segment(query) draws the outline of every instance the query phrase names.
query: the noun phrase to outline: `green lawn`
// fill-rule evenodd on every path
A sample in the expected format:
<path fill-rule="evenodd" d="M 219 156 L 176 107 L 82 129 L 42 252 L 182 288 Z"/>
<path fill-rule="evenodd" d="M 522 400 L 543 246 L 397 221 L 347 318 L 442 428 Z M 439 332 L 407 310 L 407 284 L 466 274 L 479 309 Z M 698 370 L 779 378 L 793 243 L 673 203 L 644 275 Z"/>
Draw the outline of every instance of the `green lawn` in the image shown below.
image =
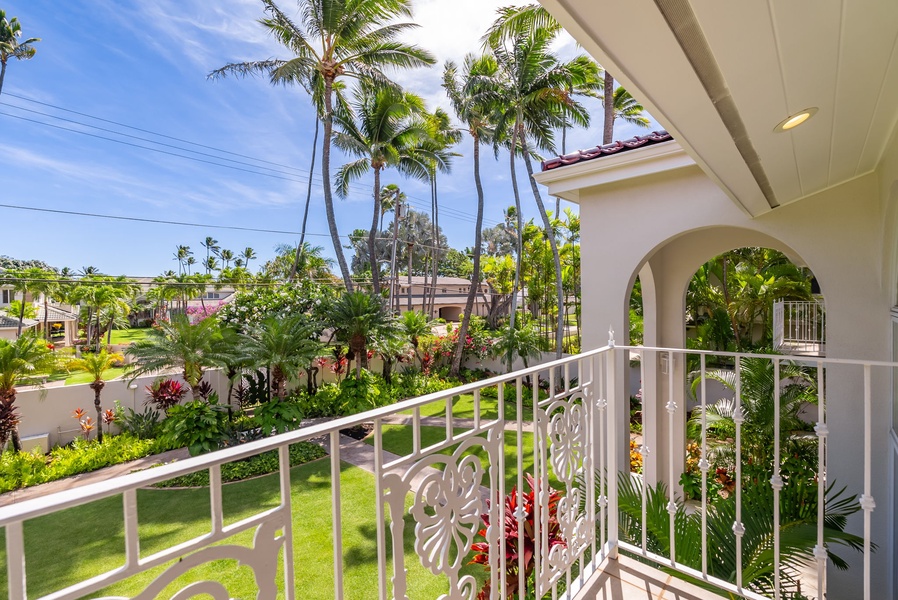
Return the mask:
<path fill-rule="evenodd" d="M 401 456 L 411 455 L 413 447 L 412 426 L 404 425 L 388 425 L 383 427 L 383 446 L 385 450 Z M 517 441 L 517 433 L 513 431 L 505 431 L 504 437 L 505 451 L 505 477 L 506 493 L 510 493 L 513 486 L 517 486 L 517 458 L 518 454 Z M 424 448 L 446 441 L 445 427 L 426 427 L 421 427 L 421 443 Z M 529 432 L 524 432 L 522 437 L 523 449 L 523 464 L 525 472 L 533 473 L 533 458 L 534 436 Z M 471 454 L 478 455 L 485 469 L 489 466 L 486 450 L 481 447 L 471 449 Z M 454 445 L 440 452 L 444 455 L 451 455 L 458 446 Z M 559 485 L 556 479 L 550 475 L 550 484 L 557 489 Z M 459 435 L 469 430 L 457 427 L 454 432 Z M 374 445 L 373 437 L 369 436 L 364 442 Z M 488 487 L 489 483 L 487 478 L 482 484 Z M 525 482 L 525 491 L 529 489 Z M 440 468 L 439 463 L 435 467 Z"/>
<path fill-rule="evenodd" d="M 46 594 L 124 564 L 124 541 L 121 497 L 114 497 L 30 521 L 25 525 L 29 598 Z M 330 462 L 324 458 L 292 469 L 293 534 L 297 597 L 305 599 L 333 599 L 333 587 Z M 345 598 L 377 598 L 377 559 L 375 529 L 375 488 L 373 475 L 344 463 L 341 475 Z M 209 531 L 209 492 L 206 488 L 191 490 L 146 489 L 138 492 L 142 557 Z M 278 503 L 278 476 L 276 474 L 224 486 L 223 501 L 226 525 Z M 231 598 L 255 599 L 257 591 L 251 570 L 229 559 L 200 565 L 180 578 L 159 597 L 168 597 L 191 582 L 209 579 L 224 583 Z M 406 516 L 405 541 L 410 597 L 433 598 L 447 591 L 447 583 L 426 571 L 416 558 L 413 543 L 413 524 Z M 132 577 L 91 596 L 135 596 L 172 563 Z M 228 544 L 251 545 L 253 531 L 230 538 Z M 0 569 L 0 596 L 7 596 L 6 568 Z M 5 564 L 5 542 L 0 535 L 0 564 Z M 482 577 L 483 569 L 474 565 L 465 569 Z M 282 563 L 279 559 L 278 588 L 283 586 Z M 392 574 L 392 566 L 388 567 L 388 579 Z"/>
<path fill-rule="evenodd" d="M 472 394 L 455 395 L 452 399 L 452 414 L 454 418 L 473 419 L 475 414 L 474 405 L 474 398 Z M 498 418 L 498 399 L 481 396 L 480 405 L 480 412 L 481 418 L 487 420 Z M 505 390 L 505 420 L 517 421 L 517 408 L 514 395 L 514 386 Z M 420 408 L 421 415 L 429 417 L 445 417 L 446 411 L 446 401 L 428 403 Z M 532 392 L 525 388 L 523 394 L 523 409 L 525 421 L 532 421 L 533 413 Z M 412 410 L 408 410 L 401 413 L 408 415 L 414 414 Z"/>
<path fill-rule="evenodd" d="M 93 382 L 94 378 L 90 374 L 82 372 L 76 372 L 65 378 L 65 385 L 72 385 L 89 383 Z M 103 372 L 103 380 L 106 381 L 117 378 L 125 374 L 125 370 L 123 367 L 114 367 Z"/>
<path fill-rule="evenodd" d="M 132 329 L 113 330 L 111 336 L 111 344 L 116 345 L 120 345 L 129 344 L 146 338 L 151 328 L 130 328 Z"/>

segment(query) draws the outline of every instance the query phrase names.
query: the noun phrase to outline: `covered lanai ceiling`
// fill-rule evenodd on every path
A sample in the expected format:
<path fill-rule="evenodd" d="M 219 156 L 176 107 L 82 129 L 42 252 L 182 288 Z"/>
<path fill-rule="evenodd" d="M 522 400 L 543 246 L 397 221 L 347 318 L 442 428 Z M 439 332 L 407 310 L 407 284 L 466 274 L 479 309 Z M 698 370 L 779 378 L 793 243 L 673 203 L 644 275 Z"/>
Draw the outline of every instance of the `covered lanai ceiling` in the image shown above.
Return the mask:
<path fill-rule="evenodd" d="M 630 0 L 623 2 L 588 0 L 540 0 L 582 45 L 664 125 L 713 179 L 753 217 L 866 173 L 876 167 L 898 121 L 898 0 Z M 812 106 L 819 110 L 809 121 L 787 132 L 774 132 L 775 126 L 786 118 Z"/>

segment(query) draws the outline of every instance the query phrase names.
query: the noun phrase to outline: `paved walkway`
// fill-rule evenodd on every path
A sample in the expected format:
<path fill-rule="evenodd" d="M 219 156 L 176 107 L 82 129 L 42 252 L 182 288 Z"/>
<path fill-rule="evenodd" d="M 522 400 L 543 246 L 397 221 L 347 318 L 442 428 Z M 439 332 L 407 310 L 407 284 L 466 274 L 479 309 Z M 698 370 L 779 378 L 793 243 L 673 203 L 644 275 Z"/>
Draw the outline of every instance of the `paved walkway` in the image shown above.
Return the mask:
<path fill-rule="evenodd" d="M 51 482 L 10 492 L 0 495 L 0 507 L 110 479 L 119 476 L 158 465 L 189 458 L 188 450 L 184 448 L 116 465 Z M 374 474 L 374 446 L 341 434 L 340 459 L 371 473 Z M 411 488 L 414 493 L 426 477 L 439 471 L 429 466 L 417 474 L 411 482 Z M 421 426 L 445 427 L 445 417 L 421 417 Z M 412 424 L 412 417 L 407 415 L 394 415 L 383 420 L 386 424 Z M 453 427 L 470 429 L 474 427 L 474 419 L 453 419 Z M 384 450 L 384 462 L 389 463 L 402 457 Z M 524 423 L 524 431 L 533 431 L 533 423 Z M 331 419 L 316 419 L 304 425 L 324 422 Z M 506 425 L 506 430 L 516 430 L 516 424 Z M 328 444 L 322 441 L 321 446 L 328 452 Z M 488 489 L 483 491 L 488 498 Z"/>

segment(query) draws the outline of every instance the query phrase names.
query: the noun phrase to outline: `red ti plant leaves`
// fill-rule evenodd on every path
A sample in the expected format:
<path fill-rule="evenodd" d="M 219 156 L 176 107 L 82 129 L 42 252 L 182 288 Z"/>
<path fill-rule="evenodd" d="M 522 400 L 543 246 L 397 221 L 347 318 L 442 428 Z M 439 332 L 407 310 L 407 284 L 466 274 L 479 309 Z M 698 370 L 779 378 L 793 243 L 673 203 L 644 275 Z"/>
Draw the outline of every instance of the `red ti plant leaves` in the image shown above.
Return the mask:
<path fill-rule="evenodd" d="M 530 488 L 529 492 L 522 494 L 523 524 L 523 541 L 519 537 L 519 522 L 517 516 L 519 495 L 516 487 L 505 497 L 503 518 L 504 530 L 504 544 L 501 538 L 492 548 L 488 542 L 479 542 L 472 544 L 471 550 L 475 553 L 469 564 L 482 564 L 489 571 L 491 549 L 499 553 L 504 550 L 506 565 L 507 599 L 525 597 L 528 589 L 519 590 L 519 570 L 523 562 L 525 586 L 529 584 L 535 565 L 534 557 L 535 549 L 535 508 L 538 483 L 528 472 L 525 477 Z M 564 545 L 557 519 L 557 507 L 562 493 L 549 487 L 547 506 L 541 508 L 548 513 L 547 535 L 549 552 L 556 545 Z M 477 600 L 489 600 L 491 593 L 490 582 L 488 578 L 477 596 Z M 486 539 L 487 529 L 490 525 L 490 515 L 488 510 L 480 517 L 485 526 L 477 534 Z M 521 547 L 523 546 L 523 561 L 519 560 Z"/>

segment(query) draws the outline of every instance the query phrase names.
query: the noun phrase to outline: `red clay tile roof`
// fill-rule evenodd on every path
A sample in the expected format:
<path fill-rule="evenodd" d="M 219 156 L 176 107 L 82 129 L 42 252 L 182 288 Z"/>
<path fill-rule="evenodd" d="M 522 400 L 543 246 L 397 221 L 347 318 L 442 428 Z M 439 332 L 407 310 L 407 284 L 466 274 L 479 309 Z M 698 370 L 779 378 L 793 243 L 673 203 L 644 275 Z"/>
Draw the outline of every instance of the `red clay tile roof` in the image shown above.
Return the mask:
<path fill-rule="evenodd" d="M 541 165 L 543 172 L 573 164 L 619 153 L 672 140 L 674 138 L 667 132 L 662 130 L 643 136 L 637 136 L 626 140 L 614 142 L 610 144 L 579 151 L 543 161 Z"/>

